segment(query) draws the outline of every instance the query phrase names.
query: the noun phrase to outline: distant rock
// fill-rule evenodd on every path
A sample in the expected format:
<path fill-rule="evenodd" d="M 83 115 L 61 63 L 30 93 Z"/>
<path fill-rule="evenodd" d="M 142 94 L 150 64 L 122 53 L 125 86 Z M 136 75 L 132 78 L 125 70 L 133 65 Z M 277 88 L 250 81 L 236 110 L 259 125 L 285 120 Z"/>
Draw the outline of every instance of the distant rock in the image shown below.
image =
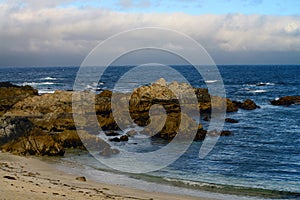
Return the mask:
<path fill-rule="evenodd" d="M 231 136 L 234 134 L 232 132 L 227 130 L 223 130 L 223 132 L 222 130 L 220 136 Z"/>
<path fill-rule="evenodd" d="M 256 105 L 256 103 L 250 99 L 245 100 L 244 102 L 234 101 L 233 102 L 236 106 L 242 109 L 247 110 L 253 110 L 257 108 L 260 108 L 260 106 Z"/>
<path fill-rule="evenodd" d="M 230 118 L 226 118 L 225 121 L 225 122 L 230 123 L 238 123 L 239 121 L 235 119 Z"/>
<path fill-rule="evenodd" d="M 291 106 L 289 105 L 295 104 L 299 105 L 300 103 L 300 96 L 283 96 L 285 97 L 281 97 L 277 99 L 275 99 L 270 101 L 272 105 Z"/>

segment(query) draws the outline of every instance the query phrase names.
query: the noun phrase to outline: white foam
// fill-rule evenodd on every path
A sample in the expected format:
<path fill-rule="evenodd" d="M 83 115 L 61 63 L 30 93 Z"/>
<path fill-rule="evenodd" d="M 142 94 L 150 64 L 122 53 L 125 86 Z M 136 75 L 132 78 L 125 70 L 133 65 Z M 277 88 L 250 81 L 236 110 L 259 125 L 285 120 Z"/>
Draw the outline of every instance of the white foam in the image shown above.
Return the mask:
<path fill-rule="evenodd" d="M 56 78 L 50 77 L 44 77 L 46 78 L 41 78 L 41 80 L 56 80 Z"/>
<path fill-rule="evenodd" d="M 207 80 L 204 82 L 209 83 L 214 83 L 218 81 L 219 80 Z"/>
<path fill-rule="evenodd" d="M 53 90 L 38 90 L 38 93 L 41 94 L 51 94 L 56 92 Z"/>
<path fill-rule="evenodd" d="M 35 82 L 25 82 L 21 85 L 25 86 L 26 85 L 32 86 L 43 85 L 52 85 L 56 83 L 51 82 L 39 82 L 41 83 Z"/>
<path fill-rule="evenodd" d="M 264 93 L 268 91 L 266 90 L 251 90 L 248 92 L 257 93 Z"/>

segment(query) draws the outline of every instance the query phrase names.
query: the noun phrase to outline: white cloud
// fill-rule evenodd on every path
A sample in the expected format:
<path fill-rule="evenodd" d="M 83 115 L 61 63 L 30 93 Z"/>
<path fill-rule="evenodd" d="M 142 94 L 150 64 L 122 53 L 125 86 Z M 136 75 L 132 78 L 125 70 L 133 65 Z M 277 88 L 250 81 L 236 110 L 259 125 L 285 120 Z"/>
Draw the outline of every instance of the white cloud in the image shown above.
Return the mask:
<path fill-rule="evenodd" d="M 62 2 L 57 0 L 52 1 L 40 0 L 38 4 L 32 5 L 37 1 L 29 0 L 25 0 L 30 6 L 18 6 L 21 1 L 13 1 L 17 3 L 0 3 L 0 39 L 1 43 L 0 50 L 0 54 L 11 55 L 21 54 L 40 55 L 71 55 L 84 57 L 87 53 L 101 41 L 114 34 L 129 29 L 148 26 L 154 26 L 173 29 L 184 33 L 190 36 L 203 45 L 210 52 L 222 52 L 259 51 L 263 52 L 280 51 L 286 52 L 291 51 L 300 51 L 300 39 L 299 34 L 300 20 L 300 16 L 273 16 L 232 14 L 224 15 L 190 15 L 182 13 L 162 14 L 164 13 L 144 13 L 146 14 L 116 12 L 98 8 L 56 7 Z M 138 38 L 123 42 L 139 42 Z M 179 47 L 175 44 L 171 44 L 176 48 L 190 48 L 188 47 Z M 162 39 L 168 36 L 158 36 Z M 71 1 L 65 0 L 66 3 Z"/>

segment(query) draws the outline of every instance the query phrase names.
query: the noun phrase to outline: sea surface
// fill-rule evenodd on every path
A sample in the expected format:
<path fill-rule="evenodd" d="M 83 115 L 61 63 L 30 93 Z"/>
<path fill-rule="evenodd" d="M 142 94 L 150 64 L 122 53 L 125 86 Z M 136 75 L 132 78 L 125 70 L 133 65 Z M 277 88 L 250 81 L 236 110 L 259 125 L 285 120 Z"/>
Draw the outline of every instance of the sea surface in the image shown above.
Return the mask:
<path fill-rule="evenodd" d="M 152 182 L 156 182 L 188 189 L 185 193 L 192 193 L 202 188 L 224 188 L 230 192 L 230 186 L 234 190 L 238 187 L 247 190 L 286 191 L 300 194 L 300 105 L 282 106 L 274 106 L 270 104 L 270 100 L 283 96 L 292 95 L 300 95 L 300 66 L 276 65 L 231 65 L 226 66 L 218 66 L 225 88 L 227 98 L 240 101 L 251 98 L 262 108 L 251 111 L 241 110 L 226 115 L 240 121 L 236 124 L 225 124 L 224 129 L 231 131 L 234 135 L 227 137 L 221 137 L 211 152 L 202 160 L 198 156 L 202 142 L 193 142 L 189 149 L 174 163 L 158 171 L 137 175 L 116 172 L 101 164 L 86 152 L 76 151 L 69 151 L 64 158 L 56 158 L 55 162 L 62 163 L 61 168 L 77 170 L 83 168 L 90 177 L 106 182 L 130 186 L 139 188 L 138 183 L 128 181 L 129 178 L 149 183 L 142 187 L 153 187 L 147 190 L 159 191 L 160 189 L 150 184 Z M 38 90 L 40 94 L 45 93 L 52 93 L 56 90 L 72 90 L 79 67 L 1 67 L 0 72 L 0 81 L 8 81 L 18 85 L 30 85 Z M 106 71 L 97 85 L 88 85 L 85 89 L 92 89 L 98 92 L 104 89 L 111 89 L 126 92 L 127 88 L 140 86 L 134 81 L 127 83 L 130 87 L 124 84 L 115 89 L 115 83 L 120 77 L 135 66 L 113 66 Z M 182 74 L 194 87 L 205 87 L 216 80 L 203 81 L 196 76 L 194 69 L 190 66 L 173 66 L 173 68 Z M 143 144 L 134 145 L 130 142 L 117 146 L 122 148 L 139 151 L 145 147 L 154 149 L 162 147 L 164 143 L 146 138 Z M 141 75 L 145 81 L 151 76 L 150 72 Z M 207 123 L 201 119 L 201 123 L 207 127 Z M 106 173 L 112 173 L 116 176 L 109 175 L 102 176 Z"/>

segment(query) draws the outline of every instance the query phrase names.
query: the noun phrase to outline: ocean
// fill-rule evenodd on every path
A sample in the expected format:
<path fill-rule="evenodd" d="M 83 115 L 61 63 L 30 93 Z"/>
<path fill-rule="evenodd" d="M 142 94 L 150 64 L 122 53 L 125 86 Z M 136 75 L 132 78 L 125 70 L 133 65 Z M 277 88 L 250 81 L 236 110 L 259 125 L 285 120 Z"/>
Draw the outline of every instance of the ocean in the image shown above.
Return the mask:
<path fill-rule="evenodd" d="M 232 132 L 233 136 L 221 137 L 211 152 L 202 160 L 198 156 L 202 142 L 193 142 L 189 149 L 175 162 L 163 169 L 145 174 L 128 174 L 114 171 L 96 161 L 88 153 L 75 150 L 69 150 L 64 158 L 52 158 L 51 162 L 60 163 L 61 169 L 79 172 L 85 169 L 86 175 L 100 181 L 139 188 L 156 191 L 163 190 L 149 183 L 157 183 L 179 187 L 179 193 L 183 193 L 195 195 L 202 189 L 209 191 L 217 191 L 219 187 L 222 192 L 231 194 L 236 188 L 244 188 L 248 193 L 264 191 L 272 193 L 274 191 L 282 191 L 294 193 L 300 193 L 300 112 L 299 105 L 283 106 L 274 106 L 270 104 L 270 100 L 283 96 L 300 95 L 300 66 L 290 65 L 227 65 L 218 67 L 223 80 L 227 97 L 234 100 L 252 99 L 262 108 L 250 111 L 242 110 L 232 113 L 227 113 L 227 117 L 239 120 L 236 124 L 225 124 L 224 129 Z M 19 85 L 30 85 L 38 90 L 40 94 L 45 93 L 52 93 L 56 90 L 72 90 L 79 67 L 0 67 L 0 82 L 7 81 Z M 87 89 L 92 88 L 98 91 L 105 89 L 111 89 L 123 92 L 127 91 L 125 84 L 118 88 L 114 88 L 117 79 L 135 66 L 116 66 L 109 68 L 96 86 L 87 86 Z M 205 87 L 212 80 L 205 82 L 194 76 L 193 68 L 189 66 L 173 66 L 173 68 L 181 73 L 194 87 Z M 149 141 L 144 144 L 154 148 L 161 147 L 164 142 L 154 141 Z M 124 148 L 130 148 L 139 151 L 139 145 L 135 148 L 126 143 Z M 207 122 L 201 120 L 202 125 L 207 126 Z M 136 82 L 131 82 L 134 86 L 138 86 Z"/>

